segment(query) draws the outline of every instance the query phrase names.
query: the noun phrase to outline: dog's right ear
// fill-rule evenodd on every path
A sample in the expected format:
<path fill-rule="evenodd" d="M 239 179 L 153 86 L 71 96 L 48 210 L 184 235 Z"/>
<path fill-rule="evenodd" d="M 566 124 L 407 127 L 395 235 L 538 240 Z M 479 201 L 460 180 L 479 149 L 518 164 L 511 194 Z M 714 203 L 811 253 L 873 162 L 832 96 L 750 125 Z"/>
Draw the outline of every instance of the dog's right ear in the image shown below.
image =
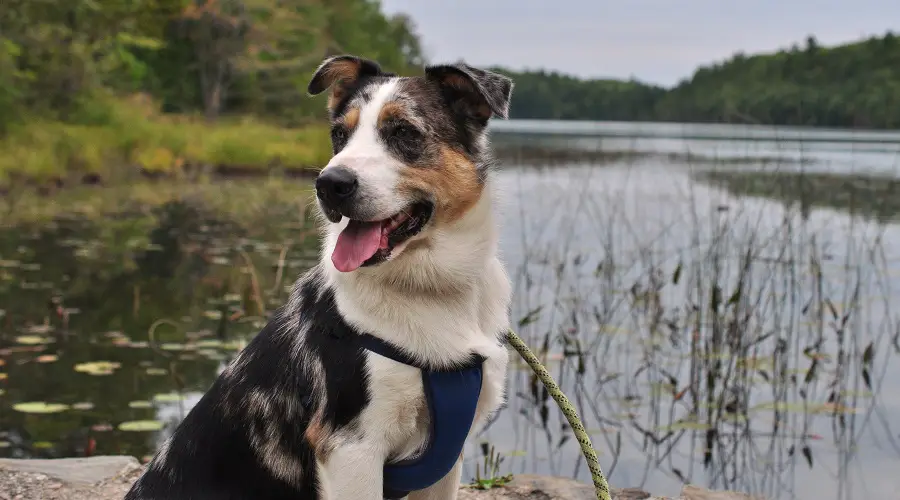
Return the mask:
<path fill-rule="evenodd" d="M 425 67 L 426 77 L 437 82 L 447 91 L 454 109 L 476 118 L 486 123 L 489 118 L 496 116 L 507 119 L 513 84 L 511 79 L 497 73 L 476 68 L 462 62 L 452 64 Z"/>
<path fill-rule="evenodd" d="M 361 79 L 366 77 L 383 75 L 381 68 L 376 62 L 351 55 L 341 55 L 326 59 L 317 69 L 308 85 L 308 93 L 313 96 L 320 94 L 329 88 L 333 89 L 327 107 L 332 108 L 344 95 L 347 89 Z"/>

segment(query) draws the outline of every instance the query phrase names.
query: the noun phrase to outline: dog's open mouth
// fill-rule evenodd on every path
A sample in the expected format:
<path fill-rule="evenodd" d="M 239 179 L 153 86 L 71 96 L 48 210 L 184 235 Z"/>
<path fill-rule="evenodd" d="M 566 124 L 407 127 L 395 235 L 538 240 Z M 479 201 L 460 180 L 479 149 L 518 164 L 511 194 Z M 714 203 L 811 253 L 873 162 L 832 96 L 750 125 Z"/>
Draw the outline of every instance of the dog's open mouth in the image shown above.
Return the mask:
<path fill-rule="evenodd" d="M 338 271 L 351 272 L 363 266 L 376 264 L 387 259 L 394 248 L 419 233 L 431 218 L 433 211 L 433 204 L 429 202 L 417 202 L 387 219 L 369 221 L 351 220 L 338 237 L 332 256 L 332 261 Z"/>

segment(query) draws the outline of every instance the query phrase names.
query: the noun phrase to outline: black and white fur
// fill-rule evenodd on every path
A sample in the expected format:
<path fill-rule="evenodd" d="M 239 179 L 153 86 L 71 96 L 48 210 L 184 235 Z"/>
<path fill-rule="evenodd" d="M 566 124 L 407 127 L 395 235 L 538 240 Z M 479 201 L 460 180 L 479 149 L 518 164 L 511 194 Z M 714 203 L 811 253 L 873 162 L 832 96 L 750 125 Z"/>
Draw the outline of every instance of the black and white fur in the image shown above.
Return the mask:
<path fill-rule="evenodd" d="M 174 432 L 127 495 L 126 500 L 190 499 L 195 500 L 374 500 L 382 498 L 382 471 L 385 461 L 413 457 L 427 442 L 428 417 L 419 370 L 363 350 L 351 339 L 363 331 L 391 343 L 432 367 L 445 367 L 468 360 L 474 352 L 487 358 L 474 431 L 503 403 L 508 354 L 500 339 L 508 327 L 509 282 L 498 255 L 486 125 L 492 115 L 506 116 L 512 85 L 507 78 L 461 64 L 428 67 L 424 76 L 401 78 L 382 72 L 376 63 L 349 55 L 326 59 L 313 76 L 309 92 L 316 94 L 331 89 L 328 107 L 334 126 L 334 156 L 320 176 L 339 166 L 354 173 L 358 186 L 354 199 L 339 206 L 322 202 L 324 234 L 321 263 L 297 280 L 288 302 L 233 361 Z M 426 209 L 389 236 L 390 245 L 353 272 L 338 272 L 329 257 L 349 218 L 387 219 L 425 205 Z M 407 497 L 414 500 L 455 500 L 461 477 L 461 459 L 441 482 Z"/>

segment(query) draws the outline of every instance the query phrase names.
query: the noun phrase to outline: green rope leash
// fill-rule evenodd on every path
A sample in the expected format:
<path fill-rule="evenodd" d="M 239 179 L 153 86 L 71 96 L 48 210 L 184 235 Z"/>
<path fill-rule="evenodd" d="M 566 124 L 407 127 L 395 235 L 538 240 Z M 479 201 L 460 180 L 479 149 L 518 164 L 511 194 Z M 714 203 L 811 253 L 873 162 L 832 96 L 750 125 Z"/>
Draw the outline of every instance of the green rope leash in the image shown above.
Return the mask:
<path fill-rule="evenodd" d="M 550 374 L 531 350 L 517 334 L 510 329 L 507 336 L 508 343 L 518 352 L 539 378 L 565 415 L 578 441 L 591 473 L 598 500 L 611 500 L 608 483 L 602 471 L 595 451 L 592 446 L 590 438 L 578 416 L 576 410 L 566 397 Z"/>

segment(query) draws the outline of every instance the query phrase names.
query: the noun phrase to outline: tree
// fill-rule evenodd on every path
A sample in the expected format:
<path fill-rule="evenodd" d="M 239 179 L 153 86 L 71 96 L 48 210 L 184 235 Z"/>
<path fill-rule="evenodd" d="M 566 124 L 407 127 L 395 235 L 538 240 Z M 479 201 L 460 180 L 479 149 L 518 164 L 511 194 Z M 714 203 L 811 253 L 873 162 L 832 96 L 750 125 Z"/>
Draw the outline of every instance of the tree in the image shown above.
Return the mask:
<path fill-rule="evenodd" d="M 893 128 L 900 126 L 900 45 L 893 34 L 839 46 L 824 48 L 810 35 L 803 50 L 798 46 L 772 54 L 748 55 L 738 52 L 730 59 L 698 68 L 692 76 L 667 89 L 634 81 L 584 80 L 543 71 L 525 72 L 504 71 L 518 84 L 511 105 L 511 117 L 518 118 L 616 120 L 652 120 L 694 122 L 724 122 L 787 125 Z"/>
<path fill-rule="evenodd" d="M 197 0 L 185 9 L 178 20 L 180 34 L 190 41 L 196 61 L 205 116 L 210 120 L 216 119 L 219 115 L 233 77 L 238 56 L 242 54 L 247 46 L 247 36 L 251 21 L 242 0 Z"/>

